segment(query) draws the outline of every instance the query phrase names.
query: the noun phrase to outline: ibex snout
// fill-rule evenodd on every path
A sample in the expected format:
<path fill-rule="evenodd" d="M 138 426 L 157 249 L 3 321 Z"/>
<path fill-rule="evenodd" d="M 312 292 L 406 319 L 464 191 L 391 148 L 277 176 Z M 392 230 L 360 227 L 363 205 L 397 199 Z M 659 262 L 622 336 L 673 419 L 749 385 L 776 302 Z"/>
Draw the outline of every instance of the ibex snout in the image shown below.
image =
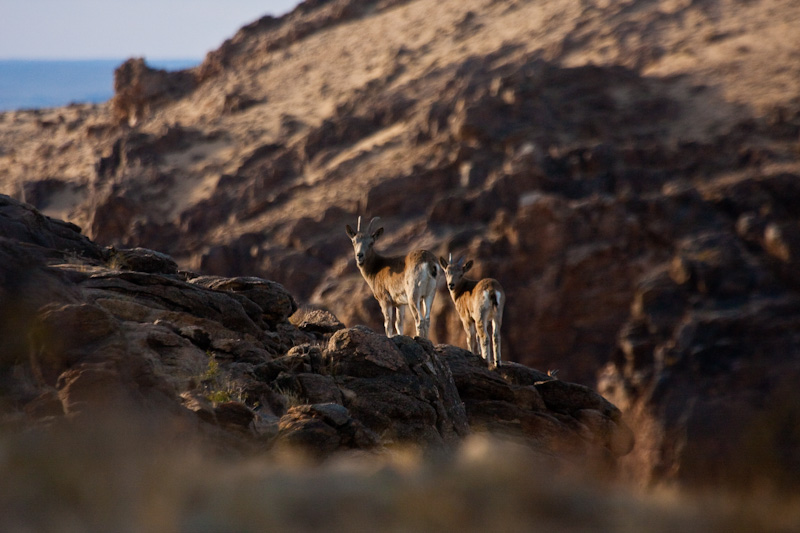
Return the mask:
<path fill-rule="evenodd" d="M 365 260 L 365 254 L 361 252 L 357 252 L 359 253 L 356 253 L 356 261 L 359 266 L 363 265 Z"/>

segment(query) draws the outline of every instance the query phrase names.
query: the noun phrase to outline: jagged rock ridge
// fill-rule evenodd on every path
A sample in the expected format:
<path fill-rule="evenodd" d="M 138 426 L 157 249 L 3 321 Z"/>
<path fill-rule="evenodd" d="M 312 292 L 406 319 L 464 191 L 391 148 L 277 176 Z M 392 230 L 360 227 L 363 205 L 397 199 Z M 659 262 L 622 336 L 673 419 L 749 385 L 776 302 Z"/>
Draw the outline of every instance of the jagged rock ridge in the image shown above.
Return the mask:
<path fill-rule="evenodd" d="M 1 370 L 5 423 L 33 425 L 57 418 L 132 411 L 156 418 L 179 419 L 219 448 L 257 452 L 285 446 L 324 458 L 341 449 L 376 450 L 393 445 L 413 445 L 427 449 L 452 447 L 473 430 L 501 430 L 548 454 L 589 453 L 607 461 L 629 452 L 633 439 L 617 408 L 586 387 L 561 382 L 516 363 L 491 373 L 480 358 L 457 348 L 402 336 L 388 338 L 361 326 L 348 329 L 323 311 L 305 310 L 291 323 L 297 307 L 293 298 L 280 284 L 258 278 L 228 278 L 200 276 L 179 270 L 170 257 L 147 249 L 103 249 L 79 234 L 78 228 L 46 217 L 34 209 L 2 195 L 0 205 L 3 262 L 0 311 L 4 317 L 18 316 L 4 321 Z"/>

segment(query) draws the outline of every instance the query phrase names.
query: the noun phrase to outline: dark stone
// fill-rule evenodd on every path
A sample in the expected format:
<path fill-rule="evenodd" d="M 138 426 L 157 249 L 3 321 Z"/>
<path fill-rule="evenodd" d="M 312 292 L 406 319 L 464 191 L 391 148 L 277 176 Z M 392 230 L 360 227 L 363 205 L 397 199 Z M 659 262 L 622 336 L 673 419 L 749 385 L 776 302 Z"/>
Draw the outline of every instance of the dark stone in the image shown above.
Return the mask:
<path fill-rule="evenodd" d="M 120 249 L 108 248 L 108 257 L 107 261 L 110 268 L 121 270 L 131 270 L 141 272 L 158 274 L 177 275 L 178 269 L 177 263 L 170 256 L 155 251 L 142 248 L 126 249 Z"/>

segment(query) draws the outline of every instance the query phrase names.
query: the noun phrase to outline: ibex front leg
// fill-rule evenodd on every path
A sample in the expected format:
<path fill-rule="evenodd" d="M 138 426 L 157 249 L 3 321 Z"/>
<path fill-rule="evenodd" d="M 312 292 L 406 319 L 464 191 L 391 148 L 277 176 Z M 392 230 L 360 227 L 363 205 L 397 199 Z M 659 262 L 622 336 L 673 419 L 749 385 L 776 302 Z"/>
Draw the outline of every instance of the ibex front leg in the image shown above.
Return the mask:
<path fill-rule="evenodd" d="M 385 332 L 388 337 L 392 337 L 396 334 L 394 333 L 395 307 L 390 303 L 381 301 L 380 304 L 382 313 L 384 318 L 384 322 Z"/>
<path fill-rule="evenodd" d="M 477 336 L 475 324 L 471 319 L 463 322 L 464 329 L 466 334 L 468 350 L 476 355 L 480 353 L 478 349 Z"/>

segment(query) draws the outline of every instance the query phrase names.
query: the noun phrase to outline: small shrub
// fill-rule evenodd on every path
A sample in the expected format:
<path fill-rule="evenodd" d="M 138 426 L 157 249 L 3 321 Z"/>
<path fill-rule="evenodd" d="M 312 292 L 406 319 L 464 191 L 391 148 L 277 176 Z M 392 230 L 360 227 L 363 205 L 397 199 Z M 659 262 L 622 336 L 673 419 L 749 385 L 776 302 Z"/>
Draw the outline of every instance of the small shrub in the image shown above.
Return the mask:
<path fill-rule="evenodd" d="M 245 403 L 246 397 L 241 386 L 232 381 L 229 375 L 221 370 L 220 366 L 213 352 L 206 352 L 209 357 L 207 369 L 199 379 L 205 391 L 205 398 L 215 406 L 225 402 L 234 401 Z"/>

